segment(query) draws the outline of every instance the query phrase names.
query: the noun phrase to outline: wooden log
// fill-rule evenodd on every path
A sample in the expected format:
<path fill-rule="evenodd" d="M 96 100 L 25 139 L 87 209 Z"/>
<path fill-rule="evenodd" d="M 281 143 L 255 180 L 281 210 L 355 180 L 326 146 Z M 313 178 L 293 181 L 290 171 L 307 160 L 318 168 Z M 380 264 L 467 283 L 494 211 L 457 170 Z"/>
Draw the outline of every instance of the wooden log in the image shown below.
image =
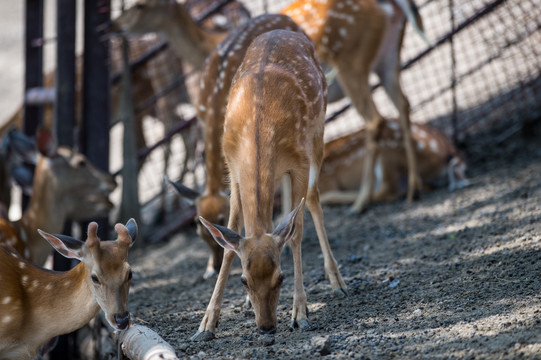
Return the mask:
<path fill-rule="evenodd" d="M 132 324 L 128 329 L 119 333 L 118 341 L 125 356 L 132 360 L 178 360 L 174 348 L 164 340 L 154 331 L 144 326 L 136 324 Z"/>

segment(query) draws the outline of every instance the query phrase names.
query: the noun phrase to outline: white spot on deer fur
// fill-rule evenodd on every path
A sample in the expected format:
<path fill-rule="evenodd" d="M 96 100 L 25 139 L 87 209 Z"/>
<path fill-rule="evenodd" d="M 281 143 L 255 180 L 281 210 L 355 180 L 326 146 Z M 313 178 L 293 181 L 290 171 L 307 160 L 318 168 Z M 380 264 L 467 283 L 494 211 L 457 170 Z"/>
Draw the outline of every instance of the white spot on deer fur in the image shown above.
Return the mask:
<path fill-rule="evenodd" d="M 2 304 L 5 305 L 9 304 L 12 300 L 12 297 L 8 296 L 6 297 L 2 300 Z"/>
<path fill-rule="evenodd" d="M 417 148 L 420 150 L 424 150 L 425 146 L 424 142 L 420 141 L 418 142 L 417 143 Z"/>
<path fill-rule="evenodd" d="M 419 137 L 423 139 L 424 139 L 428 136 L 427 135 L 426 131 L 425 131 L 421 129 L 418 132 Z"/>
<path fill-rule="evenodd" d="M 206 107 L 202 105 L 199 105 L 199 110 L 203 112 L 206 110 Z"/>
<path fill-rule="evenodd" d="M 386 3 L 384 4 L 380 3 L 380 8 L 388 15 L 386 16 L 392 17 L 394 12 L 393 7 L 391 4 Z"/>
<path fill-rule="evenodd" d="M 45 286 L 45 290 L 48 290 L 49 291 L 53 289 L 53 285 L 50 283 Z"/>
<path fill-rule="evenodd" d="M 328 44 L 329 39 L 328 38 L 327 36 L 323 36 L 322 39 L 323 44 Z"/>
<path fill-rule="evenodd" d="M 27 285 L 29 278 L 27 275 L 24 275 L 22 278 L 22 283 L 25 287 Z"/>
<path fill-rule="evenodd" d="M 9 315 L 5 316 L 4 316 L 2 320 L 2 323 L 6 324 L 12 321 L 13 317 Z"/>
<path fill-rule="evenodd" d="M 347 32 L 346 28 L 343 27 L 339 29 L 339 33 L 342 37 L 346 37 L 347 36 Z"/>
<path fill-rule="evenodd" d="M 26 265 L 25 263 L 21 261 L 19 264 L 20 269 L 24 269 Z"/>

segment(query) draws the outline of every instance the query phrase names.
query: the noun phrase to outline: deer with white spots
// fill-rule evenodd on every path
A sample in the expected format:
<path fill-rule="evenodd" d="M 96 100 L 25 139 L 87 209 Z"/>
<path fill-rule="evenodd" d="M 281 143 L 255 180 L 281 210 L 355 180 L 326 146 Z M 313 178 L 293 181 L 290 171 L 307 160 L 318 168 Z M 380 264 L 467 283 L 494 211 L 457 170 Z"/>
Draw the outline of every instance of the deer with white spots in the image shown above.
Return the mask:
<path fill-rule="evenodd" d="M 366 131 L 363 129 L 336 139 L 325 144 L 325 153 L 320 175 L 319 187 L 321 194 L 321 202 L 331 204 L 352 204 L 357 197 L 362 175 L 366 152 Z M 461 188 L 469 184 L 465 174 L 466 164 L 463 158 L 447 136 L 442 132 L 427 124 L 412 124 L 412 135 L 421 178 L 426 189 L 442 185 L 447 182 L 450 190 Z M 398 121 L 387 121 L 382 124 L 381 135 L 377 141 L 377 153 L 375 163 L 375 182 L 371 201 L 393 201 L 405 195 L 408 168 L 403 145 L 403 138 Z"/>
<path fill-rule="evenodd" d="M 57 147 L 55 142 L 50 133 L 43 130 L 39 132 L 36 140 L 37 150 L 35 145 L 29 146 L 29 141 L 25 141 L 23 135 L 13 130 L 9 134 L 9 141 L 14 152 L 23 158 L 35 162 L 34 174 L 27 174 L 32 171 L 24 166 L 14 168 L 13 176 L 20 176 L 22 182 L 30 182 L 20 185 L 31 187 L 32 193 L 30 202 L 21 219 L 10 223 L 7 219 L 0 219 L 0 244 L 7 246 L 35 264 L 43 265 L 50 253 L 50 246 L 37 234 L 36 229 L 40 228 L 52 232 L 61 232 L 66 220 L 81 221 L 100 216 L 106 216 L 113 207 L 108 197 L 117 185 L 112 176 L 96 168 L 88 161 L 84 155 L 68 147 Z"/>
<path fill-rule="evenodd" d="M 218 273 L 222 264 L 223 248 L 219 246 L 208 231 L 199 220 L 199 216 L 219 225 L 226 225 L 226 221 L 229 215 L 229 199 L 224 191 L 227 187 L 224 157 L 222 151 L 222 140 L 226 107 L 231 84 L 236 71 L 242 62 L 249 44 L 258 36 L 266 32 L 277 29 L 284 29 L 299 32 L 303 31 L 289 17 L 281 15 L 262 15 L 252 19 L 229 34 L 209 56 L 205 64 L 200 83 L 201 93 L 200 100 L 197 107 L 198 117 L 203 128 L 205 151 L 206 180 L 204 192 L 200 193 L 186 187 L 179 183 L 173 183 L 176 190 L 182 195 L 195 201 L 197 212 L 196 222 L 198 234 L 207 244 L 211 251 L 203 278 L 210 278 Z"/>
<path fill-rule="evenodd" d="M 384 120 L 374 104 L 369 83 L 369 73 L 374 70 L 381 80 L 381 84 L 399 112 L 399 122 L 402 130 L 408 167 L 408 186 L 407 195 L 408 201 L 413 200 L 415 193 L 421 189 L 421 182 L 410 129 L 409 103 L 400 86 L 400 51 L 404 33 L 406 19 L 411 23 L 419 34 L 425 39 L 420 18 L 415 12 L 415 6 L 411 0 L 297 0 L 281 12 L 291 16 L 304 30 L 314 43 L 319 58 L 333 66 L 337 71 L 337 75 L 340 83 L 351 100 L 353 105 L 366 122 L 367 132 L 366 156 L 360 190 L 351 210 L 357 212 L 364 210 L 370 201 L 374 180 L 376 145 L 380 124 Z"/>
<path fill-rule="evenodd" d="M 38 349 L 52 338 L 77 330 L 86 324 L 102 309 L 109 324 L 115 329 L 122 330 L 129 326 L 130 316 L 127 310 L 128 293 L 132 277 L 132 272 L 127 261 L 128 251 L 137 237 L 137 225 L 132 218 L 126 225 L 116 224 L 115 229 L 118 235 L 116 241 L 100 241 L 97 235 L 98 226 L 95 222 L 89 223 L 87 238 L 85 242 L 65 235 L 55 235 L 39 230 L 39 234 L 64 257 L 82 261 L 67 273 L 54 272 L 38 267 L 7 248 L 0 245 L 0 281 L 2 288 L 0 295 L 0 359 L 19 360 L 31 359 L 38 353 Z"/>
<path fill-rule="evenodd" d="M 277 325 L 276 309 L 281 286 L 284 279 L 280 265 L 281 252 L 287 241 L 291 243 L 294 265 L 294 294 L 291 327 L 308 328 L 307 299 L 303 284 L 301 252 L 305 199 L 314 221 L 324 260 L 325 271 L 335 294 L 345 296 L 346 288 L 329 245 L 323 221 L 323 214 L 319 200 L 318 177 L 323 155 L 323 138 L 327 91 L 325 79 L 311 42 L 304 34 L 285 30 L 274 30 L 258 36 L 248 48 L 231 86 L 226 110 L 222 145 L 230 178 L 231 194 L 228 228 L 213 224 L 203 218 L 199 218 L 219 244 L 225 248 L 224 257 L 215 288 L 205 315 L 193 340 L 208 340 L 213 338 L 221 308 L 223 293 L 233 259 L 237 254 L 241 260 L 242 272 L 241 281 L 254 308 L 257 327 L 260 333 L 266 335 L 275 334 Z M 291 199 L 298 206 L 273 230 L 272 222 L 274 193 L 283 175 L 288 175 L 291 180 Z M 240 235 L 244 226 L 245 236 Z"/>

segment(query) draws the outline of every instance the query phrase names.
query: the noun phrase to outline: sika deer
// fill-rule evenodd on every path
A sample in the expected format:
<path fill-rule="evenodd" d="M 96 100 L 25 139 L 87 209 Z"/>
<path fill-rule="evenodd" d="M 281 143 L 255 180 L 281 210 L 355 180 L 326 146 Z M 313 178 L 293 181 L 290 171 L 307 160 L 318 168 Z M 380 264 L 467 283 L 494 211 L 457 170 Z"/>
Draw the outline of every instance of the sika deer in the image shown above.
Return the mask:
<path fill-rule="evenodd" d="M 223 138 L 223 149 L 230 175 L 231 189 L 230 212 L 228 228 L 212 224 L 201 217 L 201 221 L 219 244 L 225 248 L 224 258 L 213 294 L 204 317 L 193 340 L 207 340 L 213 338 L 221 307 L 223 291 L 235 253 L 240 257 L 242 268 L 241 280 L 247 291 L 255 312 L 257 326 L 261 334 L 274 334 L 277 326 L 276 308 L 283 277 L 280 265 L 280 256 L 283 246 L 290 240 L 293 251 L 295 285 L 291 326 L 308 327 L 307 304 L 302 277 L 301 245 L 303 224 L 304 198 L 313 217 L 324 258 L 325 269 L 333 290 L 343 296 L 347 290 L 329 245 L 323 222 L 323 213 L 319 202 L 318 177 L 323 155 L 323 136 L 326 105 L 326 83 L 312 44 L 304 34 L 282 30 L 275 30 L 260 35 L 251 43 L 232 83 L 225 118 Z M 292 184 L 292 199 L 298 206 L 272 231 L 272 221 L 274 193 L 280 179 L 286 174 L 290 176 Z M 245 237 L 240 235 L 244 223 Z"/>
<path fill-rule="evenodd" d="M 116 329 L 123 330 L 129 326 L 130 317 L 127 307 L 128 294 L 132 275 L 127 259 L 129 249 L 135 240 L 137 233 L 137 225 L 132 218 L 126 225 L 116 224 L 115 229 L 118 234 L 117 241 L 101 241 L 97 236 L 97 224 L 93 222 L 88 225 L 88 235 L 85 242 L 63 235 L 54 235 L 38 230 L 40 235 L 46 240 L 63 256 L 81 261 L 76 267 L 65 273 L 54 272 L 38 267 L 0 244 L 0 281 L 2 288 L 0 299 L 0 359 L 19 360 L 32 359 L 37 353 L 40 346 L 56 336 L 68 333 L 80 328 L 87 323 L 102 309 L 109 324 Z"/>
<path fill-rule="evenodd" d="M 258 36 L 273 29 L 283 29 L 301 32 L 300 28 L 288 17 L 281 15 L 262 15 L 251 20 L 228 35 L 212 53 L 207 59 L 201 79 L 201 97 L 197 108 L 198 116 L 203 127 L 205 148 L 206 183 L 203 194 L 187 188 L 179 183 L 173 184 L 180 194 L 195 201 L 198 215 L 196 219 L 199 234 L 208 245 L 211 252 L 203 278 L 208 278 L 218 273 L 222 262 L 223 254 L 223 248 L 216 243 L 211 235 L 199 220 L 199 216 L 219 225 L 224 225 L 229 213 L 229 201 L 223 190 L 226 186 L 224 181 L 225 173 L 225 166 L 222 151 L 222 141 L 225 113 L 230 87 L 234 75 L 244 58 L 248 45 Z"/>
<path fill-rule="evenodd" d="M 362 175 L 364 159 L 366 155 L 366 133 L 364 129 L 331 141 L 325 145 L 325 153 L 320 175 L 320 182 L 321 202 L 335 204 L 352 204 L 357 197 Z M 423 184 L 437 186 L 447 179 L 450 190 L 463 187 L 469 184 L 465 176 L 466 164 L 456 148 L 444 133 L 427 124 L 412 124 L 412 131 L 415 147 L 415 152 L 418 163 Z M 371 201 L 393 201 L 405 195 L 407 176 L 407 162 L 403 145 L 403 138 L 399 124 L 395 121 L 385 121 L 381 130 L 381 135 L 377 142 L 377 152 L 375 164 L 375 174 L 376 180 Z"/>
<path fill-rule="evenodd" d="M 281 12 L 290 16 L 304 29 L 315 45 L 319 58 L 337 69 L 340 82 L 356 109 L 366 122 L 367 134 L 366 155 L 360 191 L 351 209 L 355 213 L 364 210 L 369 202 L 373 188 L 376 147 L 380 125 L 383 120 L 373 101 L 369 84 L 369 73 L 373 70 L 377 73 L 385 90 L 398 110 L 400 124 L 403 134 L 408 166 L 408 188 L 407 195 L 408 201 L 413 200 L 416 191 L 422 188 L 410 130 L 409 103 L 401 88 L 399 79 L 400 69 L 400 52 L 404 31 L 404 26 L 406 17 L 422 35 L 421 24 L 416 25 L 413 2 L 401 0 L 388 1 L 366 0 L 298 0 L 289 5 Z"/>
<path fill-rule="evenodd" d="M 32 189 L 32 196 L 29 204 L 21 219 L 12 223 L 5 219 L 0 219 L 0 243 L 16 251 L 27 259 L 39 265 L 43 265 L 50 252 L 50 247 L 35 231 L 39 228 L 52 232 L 61 232 L 65 221 L 69 219 L 76 221 L 87 220 L 94 217 L 107 215 L 113 205 L 107 196 L 116 188 L 116 183 L 112 176 L 99 170 L 89 163 L 85 156 L 67 147 L 57 147 L 49 133 L 42 131 L 38 136 L 37 143 L 41 153 L 37 155 L 36 148 L 19 155 L 28 159 L 37 157 Z M 21 141 L 13 130 L 10 134 L 10 142 L 15 150 L 28 149 L 27 145 L 21 146 L 16 145 Z"/>

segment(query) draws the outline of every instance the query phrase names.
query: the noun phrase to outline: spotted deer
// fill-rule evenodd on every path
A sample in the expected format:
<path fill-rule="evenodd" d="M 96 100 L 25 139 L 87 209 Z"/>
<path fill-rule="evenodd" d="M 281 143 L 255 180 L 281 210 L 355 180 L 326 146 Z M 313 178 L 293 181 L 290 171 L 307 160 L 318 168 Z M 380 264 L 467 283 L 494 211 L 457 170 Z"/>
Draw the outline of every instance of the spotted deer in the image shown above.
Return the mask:
<path fill-rule="evenodd" d="M 230 177 L 231 195 L 228 227 L 212 224 L 201 216 L 200 220 L 219 244 L 225 248 L 223 261 L 212 297 L 199 328 L 191 340 L 208 340 L 213 338 L 220 311 L 225 284 L 235 254 L 240 257 L 242 269 L 241 281 L 246 289 L 255 313 L 257 328 L 261 334 L 275 334 L 277 324 L 276 308 L 281 286 L 284 279 L 280 266 L 281 250 L 287 242 L 291 243 L 294 262 L 294 295 L 291 326 L 308 327 L 306 308 L 307 301 L 302 278 L 301 246 L 305 200 L 312 215 L 323 254 L 325 270 L 334 292 L 343 296 L 347 290 L 329 245 L 323 222 L 323 214 L 319 200 L 318 179 L 323 153 L 323 136 L 326 105 L 326 83 L 312 44 L 304 34 L 286 30 L 273 30 L 260 35 L 249 45 L 244 58 L 233 79 L 226 110 L 222 146 Z M 282 220 L 274 230 L 272 223 L 274 192 L 283 175 L 291 177 L 292 201 L 299 205 Z M 244 226 L 245 236 L 240 235 Z"/>
<path fill-rule="evenodd" d="M 301 31 L 297 24 L 288 17 L 281 15 L 262 15 L 252 19 L 229 34 L 209 56 L 205 64 L 200 83 L 201 95 L 197 108 L 198 118 L 203 129 L 205 152 L 206 181 L 203 193 L 188 188 L 178 182 L 173 184 L 180 194 L 195 201 L 197 211 L 196 222 L 199 236 L 207 243 L 211 251 L 203 278 L 209 278 L 217 274 L 221 267 L 223 255 L 223 248 L 219 246 L 208 231 L 199 220 L 200 215 L 209 221 L 224 226 L 229 215 L 229 200 L 225 192 L 227 185 L 224 158 L 222 152 L 222 141 L 225 113 L 229 91 L 235 72 L 243 60 L 249 44 L 258 36 L 268 31 L 276 29 L 283 29 L 295 31 Z"/>
<path fill-rule="evenodd" d="M 351 100 L 353 105 L 366 122 L 367 133 L 366 138 L 366 156 L 360 190 L 351 210 L 356 213 L 365 209 L 370 200 L 374 181 L 376 146 L 380 124 L 384 120 L 378 111 L 373 100 L 369 84 L 369 72 L 374 71 L 379 77 L 383 87 L 399 112 L 399 122 L 402 129 L 408 167 L 408 186 L 407 195 L 408 201 L 413 200 L 416 191 L 420 190 L 422 185 L 416 160 L 410 126 L 409 103 L 400 86 L 400 51 L 404 33 L 405 18 L 409 20 L 423 37 L 420 18 L 415 16 L 413 1 L 405 0 L 297 0 L 284 9 L 282 13 L 291 16 L 304 30 L 314 43 L 319 59 L 333 66 L 337 71 L 337 78 Z"/>
<path fill-rule="evenodd" d="M 366 154 L 366 130 L 362 129 L 331 141 L 325 144 L 325 153 L 320 175 L 319 184 L 321 195 L 320 199 L 322 203 L 339 204 L 350 204 L 355 201 L 362 177 L 364 158 Z M 439 186 L 447 180 L 450 190 L 467 186 L 469 182 L 465 176 L 466 164 L 463 158 L 447 136 L 442 132 L 427 124 L 412 124 L 412 133 L 421 179 L 426 190 L 431 186 Z M 393 201 L 405 195 L 405 186 L 407 179 L 407 163 L 403 146 L 403 136 L 398 122 L 389 120 L 383 123 L 377 143 L 377 153 L 375 163 L 375 182 L 371 201 Z"/>
<path fill-rule="evenodd" d="M 2 288 L 0 295 L 0 359 L 21 360 L 32 359 L 38 352 L 40 346 L 56 336 L 74 331 L 85 325 L 102 309 L 109 324 L 115 329 L 122 330 L 129 326 L 130 316 L 127 310 L 128 293 L 132 277 L 132 272 L 127 261 L 128 251 L 137 237 L 137 225 L 132 218 L 126 225 L 116 224 L 115 229 L 118 235 L 116 241 L 100 241 L 97 235 L 98 224 L 93 222 L 88 225 L 88 232 L 86 242 L 64 235 L 54 235 L 38 229 L 39 234 L 57 251 L 67 258 L 79 260 L 81 262 L 68 272 L 53 272 L 35 265 L 4 246 L 0 244 L 0 281 Z"/>
<path fill-rule="evenodd" d="M 95 168 L 83 155 L 68 147 L 57 147 L 50 133 L 41 130 L 36 140 L 37 148 L 30 149 L 26 145 L 18 146 L 19 139 L 14 130 L 9 134 L 14 151 L 19 151 L 20 155 L 27 159 L 37 159 L 33 176 L 25 176 L 26 179 L 33 179 L 32 188 L 32 195 L 28 206 L 21 219 L 11 222 L 6 219 L 0 219 L 0 244 L 5 246 L 15 251 L 25 258 L 38 265 L 43 265 L 50 252 L 50 246 L 37 234 L 36 229 L 40 228 L 52 232 L 61 232 L 66 220 L 82 221 L 95 217 L 106 215 L 114 207 L 108 197 L 117 185 L 112 176 Z M 17 176 L 17 169 L 13 175 Z"/>

